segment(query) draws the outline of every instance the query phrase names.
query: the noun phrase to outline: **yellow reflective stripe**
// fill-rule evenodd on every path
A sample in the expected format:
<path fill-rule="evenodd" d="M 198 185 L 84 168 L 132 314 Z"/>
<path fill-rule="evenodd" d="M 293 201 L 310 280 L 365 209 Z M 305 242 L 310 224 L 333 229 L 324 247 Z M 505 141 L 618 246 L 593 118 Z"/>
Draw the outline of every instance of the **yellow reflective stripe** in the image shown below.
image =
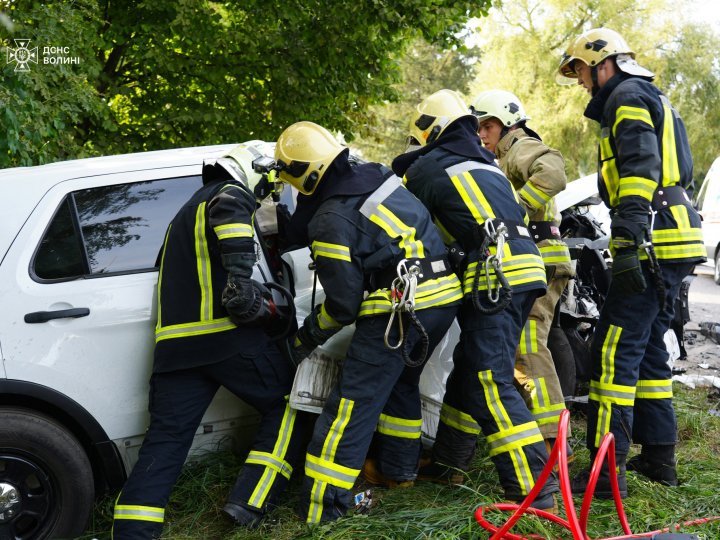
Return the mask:
<path fill-rule="evenodd" d="M 167 230 L 163 244 L 157 287 L 157 313 L 156 332 L 161 329 L 162 323 L 162 307 L 161 296 L 162 280 L 164 265 L 164 259 L 166 252 L 167 243 L 172 225 L 171 223 Z"/>
<path fill-rule="evenodd" d="M 600 401 L 598 411 L 597 423 L 595 429 L 594 446 L 599 449 L 603 436 L 610 431 L 610 423 L 612 415 L 612 403 L 609 401 Z"/>
<path fill-rule="evenodd" d="M 662 154 L 663 176 L 662 184 L 664 187 L 676 185 L 679 181 L 680 177 L 675 137 L 673 117 L 673 111 L 669 105 L 669 102 L 665 96 L 660 97 L 663 104 L 663 108 L 664 118 L 663 123 Z"/>
<path fill-rule="evenodd" d="M 460 431 L 473 435 L 477 435 L 481 433 L 481 429 L 478 423 L 469 415 L 444 403 L 443 402 L 440 412 L 440 421 Z"/>
<path fill-rule="evenodd" d="M 521 354 L 538 353 L 537 336 L 537 321 L 533 319 L 528 319 L 521 333 L 519 346 Z"/>
<path fill-rule="evenodd" d="M 338 328 L 343 326 L 328 314 L 326 308 L 325 303 L 323 303 L 320 312 L 317 317 L 317 322 L 321 329 L 326 330 L 332 328 Z"/>
<path fill-rule="evenodd" d="M 651 179 L 640 177 L 624 177 L 619 179 L 619 198 L 621 199 L 628 196 L 639 196 L 646 200 L 651 201 L 654 193 L 658 186 L 657 182 Z"/>
<path fill-rule="evenodd" d="M 524 446 L 542 442 L 543 438 L 536 422 L 530 422 L 511 427 L 488 436 L 486 439 L 489 446 L 489 456 L 491 457 L 514 450 L 520 449 Z"/>
<path fill-rule="evenodd" d="M 319 523 L 321 520 L 323 508 L 323 500 L 328 483 L 320 480 L 315 479 L 311 488 L 310 497 L 310 501 L 306 523 Z"/>
<path fill-rule="evenodd" d="M 683 205 L 678 205 L 670 207 L 670 209 L 673 216 L 679 229 L 684 231 L 692 228 L 690 222 L 689 216 L 687 208 Z"/>
<path fill-rule="evenodd" d="M 233 224 L 226 224 L 215 226 L 214 230 L 219 240 L 230 238 L 253 238 L 253 228 L 251 225 L 242 223 L 235 223 Z"/>
<path fill-rule="evenodd" d="M 622 331 L 621 327 L 612 324 L 609 325 L 602 349 L 602 383 L 609 384 L 613 383 L 615 368 L 615 356 L 617 347 Z"/>
<path fill-rule="evenodd" d="M 199 319 L 206 322 L 212 318 L 213 308 L 212 283 L 211 274 L 211 265 L 207 240 L 205 234 L 205 214 L 206 202 L 202 202 L 198 207 L 196 215 L 194 234 L 196 262 L 200 293 L 201 294 Z"/>
<path fill-rule="evenodd" d="M 552 197 L 536 187 L 530 182 L 526 182 L 518 192 L 519 197 L 529 204 L 532 208 L 537 209 L 543 208 Z"/>
<path fill-rule="evenodd" d="M 561 413 L 565 408 L 564 403 L 556 403 L 540 408 L 533 408 L 531 411 L 535 420 L 538 425 L 557 424 Z"/>
<path fill-rule="evenodd" d="M 707 253 L 703 244 L 699 242 L 695 244 L 665 246 L 659 245 L 655 246 L 655 251 L 658 258 L 664 260 L 694 258 L 706 258 Z M 641 252 L 641 259 L 647 258 L 642 256 Z"/>
<path fill-rule="evenodd" d="M 496 423 L 499 432 L 509 433 L 513 428 L 512 423 L 499 395 L 499 390 L 493 379 L 491 370 L 478 372 L 478 377 L 482 386 L 487 406 Z M 533 488 L 534 480 L 527 457 L 521 446 L 509 447 L 506 450 L 494 449 L 495 453 L 502 451 L 508 452 L 514 467 L 516 478 L 522 494 L 526 494 Z M 532 434 L 530 433 L 525 444 L 542 441 L 542 437 L 536 424 L 533 422 L 516 427 L 531 425 L 537 430 L 538 441 L 532 440 Z M 494 455 L 491 448 L 490 455 Z"/>
<path fill-rule="evenodd" d="M 634 120 L 644 122 L 651 126 L 654 130 L 654 126 L 649 112 L 647 109 L 628 106 L 620 106 L 616 112 L 616 119 L 612 129 L 613 137 L 615 137 L 618 124 L 622 121 L 627 120 Z"/>
<path fill-rule="evenodd" d="M 494 219 L 495 215 L 486 198 L 480 190 L 471 174 L 467 171 L 451 177 L 451 181 L 460 195 L 463 201 L 477 222 L 482 223 L 488 219 Z"/>
<path fill-rule="evenodd" d="M 451 275 L 425 281 L 418 286 L 415 298 L 415 311 L 434 307 L 448 305 L 462 300 L 462 293 L 460 283 L 456 275 Z M 392 305 L 388 289 L 383 289 L 371 293 L 362 303 L 357 317 L 361 317 L 391 312 Z"/>
<path fill-rule="evenodd" d="M 378 422 L 377 429 L 378 432 L 385 435 L 408 439 L 419 439 L 421 436 L 422 419 L 408 419 L 390 416 L 391 415 L 381 414 Z"/>
<path fill-rule="evenodd" d="M 526 283 L 539 282 L 546 283 L 546 274 L 543 260 L 539 255 L 531 254 L 515 256 L 504 258 L 502 267 L 503 273 L 511 286 L 518 286 Z M 476 261 L 468 266 L 464 276 L 463 283 L 464 294 L 471 294 L 476 269 L 478 265 Z M 484 265 L 480 264 L 481 277 L 478 284 L 479 290 L 487 290 L 487 283 Z M 491 287 L 498 287 L 498 281 L 494 269 L 491 268 L 490 277 Z"/>
<path fill-rule="evenodd" d="M 155 337 L 156 343 L 163 340 L 177 338 L 209 334 L 233 329 L 238 327 L 227 317 L 208 321 L 192 322 L 179 324 L 156 328 Z"/>
<path fill-rule="evenodd" d="M 255 464 L 269 468 L 276 472 L 281 474 L 288 479 L 290 479 L 292 472 L 292 466 L 287 462 L 277 458 L 270 453 L 267 452 L 251 451 L 245 461 L 245 464 Z M 260 506 L 253 503 L 254 506 Z"/>
<path fill-rule="evenodd" d="M 589 399 L 600 402 L 606 402 L 624 406 L 633 406 L 636 393 L 636 387 L 623 385 L 603 383 L 602 381 L 591 380 L 590 385 Z"/>
<path fill-rule="evenodd" d="M 545 264 L 549 264 L 566 262 L 570 262 L 571 259 L 568 247 L 564 243 L 558 244 L 554 243 L 542 246 L 538 246 L 542 259 Z"/>
<path fill-rule="evenodd" d="M 355 401 L 344 398 L 341 398 L 338 407 L 338 411 L 334 420 L 330 427 L 321 452 L 321 457 L 328 461 L 334 460 L 336 451 L 345 429 L 350 420 Z"/>
<path fill-rule="evenodd" d="M 318 457 L 308 453 L 306 457 L 305 472 L 308 477 L 323 481 L 335 486 L 346 489 L 352 489 L 355 481 L 361 470 L 342 466 L 329 460 Z"/>
<path fill-rule="evenodd" d="M 636 398 L 643 399 L 667 399 L 673 397 L 672 380 L 638 380 L 636 391 Z"/>
<path fill-rule="evenodd" d="M 164 522 L 165 509 L 160 507 L 155 507 L 135 505 L 116 505 L 114 508 L 113 520 L 132 520 L 153 522 L 160 523 Z"/>
<path fill-rule="evenodd" d="M 382 204 L 378 204 L 377 209 L 379 213 L 372 213 L 369 217 L 370 221 L 374 223 L 382 229 L 391 238 L 400 238 L 398 247 L 404 250 L 406 258 L 417 257 L 423 258 L 425 256 L 423 243 L 415 238 L 416 229 L 406 224 L 387 208 Z"/>
<path fill-rule="evenodd" d="M 348 246 L 337 244 L 317 241 L 313 241 L 311 247 L 314 257 L 318 257 L 322 256 L 335 259 L 351 262 L 350 254 L 350 250 Z"/>
<path fill-rule="evenodd" d="M 259 460 L 263 459 L 267 460 L 266 467 L 248 501 L 250 505 L 261 508 L 265 505 L 266 500 L 279 472 L 289 480 L 292 473 L 292 467 L 285 459 L 293 431 L 297 413 L 287 403 L 285 408 L 272 453 L 250 452 L 246 464 L 251 458 Z"/>
<path fill-rule="evenodd" d="M 659 243 L 680 242 L 703 242 L 703 235 L 700 228 L 690 227 L 686 228 L 680 229 L 657 229 L 652 231 L 653 244 Z M 672 207 L 673 210 L 676 207 Z"/>

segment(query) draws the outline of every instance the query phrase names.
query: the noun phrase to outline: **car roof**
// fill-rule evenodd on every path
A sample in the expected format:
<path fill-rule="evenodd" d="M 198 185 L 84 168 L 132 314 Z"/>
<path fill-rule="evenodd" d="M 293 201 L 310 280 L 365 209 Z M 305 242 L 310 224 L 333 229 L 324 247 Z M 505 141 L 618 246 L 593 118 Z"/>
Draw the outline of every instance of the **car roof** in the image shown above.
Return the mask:
<path fill-rule="evenodd" d="M 193 147 L 63 161 L 39 166 L 0 169 L 0 200 L 3 204 L 0 214 L 0 260 L 3 258 L 13 239 L 33 209 L 47 192 L 58 183 L 72 179 L 126 172 L 197 165 L 201 165 L 204 159 L 219 157 L 234 147 L 234 144 Z"/>

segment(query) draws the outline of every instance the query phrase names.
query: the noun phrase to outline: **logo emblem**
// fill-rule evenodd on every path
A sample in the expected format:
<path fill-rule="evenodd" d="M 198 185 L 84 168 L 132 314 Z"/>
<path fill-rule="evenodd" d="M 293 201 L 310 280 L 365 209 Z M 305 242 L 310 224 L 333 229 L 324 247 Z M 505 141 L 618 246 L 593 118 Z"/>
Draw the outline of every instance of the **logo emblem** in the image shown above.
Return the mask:
<path fill-rule="evenodd" d="M 31 49 L 27 48 L 31 40 L 29 39 L 14 39 L 17 48 L 15 49 L 7 48 L 7 64 L 13 62 L 17 63 L 14 70 L 16 72 L 30 72 L 29 62 L 37 64 L 38 62 L 38 46 Z"/>

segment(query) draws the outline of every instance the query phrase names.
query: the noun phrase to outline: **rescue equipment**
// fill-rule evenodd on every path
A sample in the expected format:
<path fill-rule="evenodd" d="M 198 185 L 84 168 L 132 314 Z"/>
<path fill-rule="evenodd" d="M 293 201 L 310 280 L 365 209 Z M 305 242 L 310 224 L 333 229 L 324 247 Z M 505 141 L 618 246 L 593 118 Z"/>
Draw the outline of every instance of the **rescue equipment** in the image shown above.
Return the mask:
<path fill-rule="evenodd" d="M 489 219 L 484 222 L 484 230 L 477 229 L 479 244 L 477 265 L 480 266 L 483 257 L 488 300 L 494 305 L 488 307 L 484 306 L 480 300 L 478 291 L 480 275 L 479 268 L 476 270 L 472 286 L 471 297 L 475 309 L 486 315 L 496 314 L 505 309 L 512 299 L 512 290 L 502 270 L 502 260 L 505 241 L 509 234 L 507 225 L 501 221 Z M 490 273 L 491 266 L 496 276 L 499 284 L 498 288 L 492 288 Z M 496 253 L 492 254 L 489 249 L 491 243 L 496 245 Z"/>
<path fill-rule="evenodd" d="M 401 347 L 403 359 L 407 367 L 417 367 L 422 365 L 426 359 L 429 345 L 429 338 L 424 328 L 417 318 L 414 311 L 415 303 L 415 296 L 419 277 L 422 278 L 420 261 L 415 261 L 408 267 L 408 259 L 401 259 L 396 268 L 397 276 L 393 281 L 391 287 L 391 311 L 384 337 L 385 346 L 393 351 Z M 410 352 L 407 348 L 407 342 L 402 315 L 407 315 L 412 325 L 421 337 L 422 353 L 415 359 L 410 358 Z M 399 338 L 396 344 L 390 344 L 390 334 L 396 314 L 398 321 Z"/>

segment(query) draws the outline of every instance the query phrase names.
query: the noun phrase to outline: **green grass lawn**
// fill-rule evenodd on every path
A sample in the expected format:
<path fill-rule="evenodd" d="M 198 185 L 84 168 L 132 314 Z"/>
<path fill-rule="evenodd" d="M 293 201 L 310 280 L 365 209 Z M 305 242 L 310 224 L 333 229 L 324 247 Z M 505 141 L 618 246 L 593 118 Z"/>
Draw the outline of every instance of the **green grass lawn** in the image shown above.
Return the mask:
<path fill-rule="evenodd" d="M 476 507 L 503 501 L 492 463 L 481 439 L 475 461 L 462 487 L 448 487 L 419 482 L 414 488 L 401 490 L 373 489 L 375 505 L 369 516 L 351 516 L 331 524 L 310 527 L 301 522 L 295 513 L 300 482 L 295 478 L 277 508 L 256 532 L 235 529 L 226 522 L 220 510 L 244 459 L 228 453 L 215 453 L 185 467 L 167 509 L 164 539 L 228 539 L 239 540 L 262 539 L 333 539 L 360 538 L 383 539 L 413 539 L 488 538 L 489 534 L 475 522 L 473 515 Z M 647 481 L 634 473 L 628 473 L 629 498 L 625 499 L 624 505 L 633 533 L 642 533 L 694 519 L 720 515 L 720 418 L 709 413 L 709 409 L 720 409 L 720 395 L 715 391 L 704 389 L 690 390 L 675 384 L 675 400 L 679 424 L 678 469 L 681 487 L 668 488 Z M 592 539 L 620 536 L 622 532 L 612 501 L 594 501 L 588 531 Z M 109 538 L 111 523 L 113 498 L 109 496 L 98 502 L 84 540 Z M 517 534 L 539 534 L 544 538 L 573 538 L 569 532 L 533 517 L 525 516 L 511 530 Z M 588 465 L 588 453 L 584 447 L 584 419 L 580 413 L 573 412 L 571 445 L 577 457 L 573 470 Z M 706 539 L 720 539 L 720 521 L 683 529 Z M 498 514 L 495 524 L 503 524 L 505 515 Z M 580 499 L 576 497 L 576 508 L 580 511 Z"/>

